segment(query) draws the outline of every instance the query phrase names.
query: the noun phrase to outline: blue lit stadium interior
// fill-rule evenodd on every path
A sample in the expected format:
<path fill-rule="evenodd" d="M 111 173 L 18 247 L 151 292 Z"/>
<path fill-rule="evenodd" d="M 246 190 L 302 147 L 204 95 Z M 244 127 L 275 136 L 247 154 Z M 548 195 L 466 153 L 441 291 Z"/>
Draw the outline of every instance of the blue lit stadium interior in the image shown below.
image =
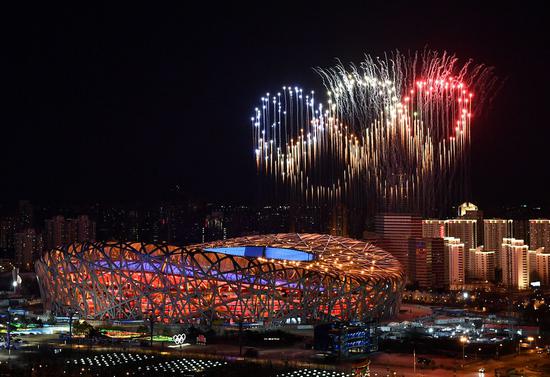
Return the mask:
<path fill-rule="evenodd" d="M 205 251 L 245 257 L 263 257 L 269 259 L 297 261 L 311 261 L 314 259 L 314 255 L 306 252 L 293 249 L 280 248 L 256 246 L 243 246 L 241 247 L 228 247 L 206 248 Z"/>

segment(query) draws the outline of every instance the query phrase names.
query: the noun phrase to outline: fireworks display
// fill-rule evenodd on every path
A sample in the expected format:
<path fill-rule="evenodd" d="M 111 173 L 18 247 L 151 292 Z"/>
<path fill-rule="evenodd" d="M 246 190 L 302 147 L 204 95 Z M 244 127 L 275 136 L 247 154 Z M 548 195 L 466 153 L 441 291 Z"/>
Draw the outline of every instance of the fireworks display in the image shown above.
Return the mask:
<path fill-rule="evenodd" d="M 405 55 L 397 52 L 378 58 L 368 56 L 358 65 L 339 65 L 326 69 L 316 69 L 327 90 L 326 103 L 316 103 L 315 92 L 305 92 L 301 88 L 285 86 L 278 92 L 265 94 L 251 119 L 254 132 L 255 155 L 258 171 L 270 178 L 289 201 L 308 207 L 345 208 L 363 213 L 368 216 L 380 211 L 412 212 L 434 217 L 469 196 L 469 177 L 471 128 L 472 120 L 480 111 L 495 82 L 491 69 L 468 61 L 462 65 L 454 55 L 429 51 Z"/>

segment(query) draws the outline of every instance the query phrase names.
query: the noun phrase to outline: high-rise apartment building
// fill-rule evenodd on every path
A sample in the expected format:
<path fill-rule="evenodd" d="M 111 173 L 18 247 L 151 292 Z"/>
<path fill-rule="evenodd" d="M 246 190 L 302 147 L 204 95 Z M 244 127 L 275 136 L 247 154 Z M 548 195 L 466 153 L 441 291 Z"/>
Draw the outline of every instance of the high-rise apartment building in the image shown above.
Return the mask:
<path fill-rule="evenodd" d="M 444 240 L 446 259 L 446 280 L 448 285 L 451 290 L 455 290 L 462 289 L 465 281 L 465 267 L 464 254 L 465 245 L 459 239 L 451 237 L 446 237 Z"/>
<path fill-rule="evenodd" d="M 537 253 L 535 257 L 536 259 L 536 271 L 543 287 L 550 287 L 550 252 L 543 252 L 542 249 L 538 249 L 542 251 Z"/>
<path fill-rule="evenodd" d="M 529 285 L 529 272 L 530 268 L 529 263 L 529 253 L 528 246 L 524 244 L 524 240 L 517 240 L 513 238 L 504 238 L 501 251 L 501 258 L 502 280 L 503 284 L 509 287 L 519 289 L 527 289 Z"/>
<path fill-rule="evenodd" d="M 14 245 L 15 236 L 16 230 L 16 223 L 14 217 L 7 216 L 0 219 L 0 258 L 6 258 L 13 257 Z"/>
<path fill-rule="evenodd" d="M 457 238 L 464 244 L 464 260 L 466 272 L 469 264 L 468 261 L 468 255 L 467 251 L 476 248 L 478 245 L 477 230 L 477 220 L 473 219 L 466 219 L 463 218 L 459 219 L 446 220 L 445 224 L 447 229 L 445 231 L 446 237 L 450 237 Z"/>
<path fill-rule="evenodd" d="M 96 235 L 96 223 L 90 219 L 87 215 L 80 215 L 75 219 L 77 224 L 76 236 L 75 240 L 79 242 L 91 241 L 95 241 Z"/>
<path fill-rule="evenodd" d="M 74 219 L 65 219 L 65 217 L 59 215 L 45 221 L 45 246 L 49 249 L 65 244 L 76 242 L 94 241 L 96 229 L 95 222 L 91 221 L 87 215 L 81 215 Z"/>
<path fill-rule="evenodd" d="M 477 279 L 475 275 L 475 274 L 476 252 L 482 248 L 482 246 L 473 249 L 465 250 L 466 255 L 464 260 L 468 262 L 465 265 L 465 275 L 466 279 Z"/>
<path fill-rule="evenodd" d="M 500 254 L 504 238 L 513 238 L 513 221 L 505 219 L 483 219 L 484 233 L 484 251 L 495 251 L 495 267 L 500 269 Z"/>
<path fill-rule="evenodd" d="M 26 200 L 20 200 L 18 204 L 17 213 L 16 231 L 20 231 L 24 230 L 33 226 L 34 216 L 34 212 L 33 207 L 30 201 Z"/>
<path fill-rule="evenodd" d="M 537 249 L 544 246 L 546 252 L 550 251 L 550 219 L 533 219 L 535 220 L 529 220 L 530 239 L 529 246 L 533 249 Z"/>
<path fill-rule="evenodd" d="M 459 210 L 458 217 L 461 219 L 465 219 L 476 220 L 476 227 L 477 239 L 479 243 L 483 238 L 484 229 L 483 226 L 483 211 L 479 210 L 479 208 L 474 204 L 467 202 L 459 206 Z"/>
<path fill-rule="evenodd" d="M 42 236 L 36 232 L 34 228 L 28 228 L 15 234 L 15 265 L 21 269 L 29 271 L 33 269 L 33 260 L 42 252 L 43 248 Z"/>
<path fill-rule="evenodd" d="M 530 282 L 540 280 L 540 278 L 538 270 L 537 259 L 537 255 L 542 254 L 543 254 L 545 249 L 542 247 L 535 250 L 530 250 L 528 251 L 529 259 L 529 270 Z"/>
<path fill-rule="evenodd" d="M 422 238 L 443 238 L 446 236 L 445 231 L 445 220 L 429 219 L 422 221 Z"/>
<path fill-rule="evenodd" d="M 525 219 L 520 219 L 514 218 L 513 223 L 513 232 L 511 236 L 509 237 L 517 239 L 530 240 L 529 233 L 529 220 Z"/>
<path fill-rule="evenodd" d="M 490 251 L 484 250 L 484 246 L 480 246 L 480 247 L 470 250 L 470 256 L 472 273 L 471 274 L 472 278 L 479 280 L 486 281 L 494 281 L 495 277 L 495 262 L 496 254 L 494 251 Z"/>
<path fill-rule="evenodd" d="M 477 229 L 477 220 L 471 219 L 454 219 L 445 221 L 446 229 L 445 233 L 446 237 L 450 237 L 457 238 L 462 242 L 467 250 L 475 248 L 478 246 Z"/>
<path fill-rule="evenodd" d="M 45 227 L 44 231 L 45 235 L 45 245 L 48 250 L 57 246 L 65 244 L 68 237 L 66 233 L 66 229 L 65 218 L 60 215 L 52 217 L 53 218 L 45 220 Z"/>

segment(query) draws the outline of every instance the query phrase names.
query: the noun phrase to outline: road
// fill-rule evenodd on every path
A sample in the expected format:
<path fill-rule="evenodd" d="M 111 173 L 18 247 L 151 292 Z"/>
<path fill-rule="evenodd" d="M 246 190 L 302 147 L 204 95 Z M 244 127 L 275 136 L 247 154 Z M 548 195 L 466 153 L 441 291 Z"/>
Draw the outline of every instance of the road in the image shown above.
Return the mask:
<path fill-rule="evenodd" d="M 483 377 L 496 377 L 494 371 L 499 368 L 514 368 L 523 373 L 525 377 L 536 377 L 550 375 L 550 355 L 527 352 L 520 355 L 503 356 L 499 360 L 491 359 L 469 362 L 461 369 L 461 359 L 417 353 L 417 357 L 425 357 L 433 360 L 435 367 L 431 369 L 421 369 L 418 365 L 416 376 L 413 370 L 413 358 L 411 354 L 385 353 L 380 352 L 371 355 L 371 376 L 410 377 L 450 376 L 465 377 L 481 377 L 478 371 L 482 366 L 487 371 Z M 171 354 L 202 358 L 217 358 L 228 357 L 238 359 L 239 351 L 238 345 L 229 345 L 223 344 L 203 346 L 190 346 L 180 349 L 157 346 L 152 349 L 147 347 L 136 347 L 119 344 L 91 345 L 63 345 L 56 336 L 46 335 L 22 336 L 27 343 L 25 349 L 31 351 L 47 346 L 55 348 L 79 348 L 92 350 L 98 352 L 121 351 Z M 345 370 L 350 370 L 352 363 L 346 362 L 335 365 L 328 365 L 313 361 L 310 357 L 315 351 L 302 349 L 294 347 L 283 348 L 261 349 L 258 358 L 247 358 L 247 361 L 258 363 L 270 363 L 275 365 L 305 368 L 315 368 Z M 7 351 L 0 351 L 0 362 L 6 361 Z M 19 351 L 13 351 L 12 360 L 18 357 Z M 540 370 L 545 366 L 546 375 Z"/>
<path fill-rule="evenodd" d="M 460 359 L 444 358 L 439 356 L 421 355 L 434 360 L 436 366 L 434 369 L 417 367 L 417 372 L 415 376 L 413 368 L 412 355 L 398 354 L 386 354 L 382 353 L 373 355 L 371 365 L 371 375 L 378 377 L 390 376 L 391 377 L 429 377 L 434 376 L 479 377 L 496 377 L 495 370 L 500 369 L 504 370 L 513 368 L 526 377 L 541 377 L 550 375 L 550 356 L 543 354 L 537 354 L 532 352 L 519 355 L 510 355 L 502 357 L 498 360 L 492 359 L 482 360 L 466 363 L 463 369 L 460 366 Z M 482 374 L 478 373 L 480 368 L 485 368 L 486 373 Z"/>

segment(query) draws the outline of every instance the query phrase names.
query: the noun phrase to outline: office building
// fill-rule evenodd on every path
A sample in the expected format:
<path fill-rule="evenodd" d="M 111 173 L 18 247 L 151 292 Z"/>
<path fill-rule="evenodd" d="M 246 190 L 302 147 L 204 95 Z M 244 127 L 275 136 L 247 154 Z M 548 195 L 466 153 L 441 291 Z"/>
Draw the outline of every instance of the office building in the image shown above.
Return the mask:
<path fill-rule="evenodd" d="M 409 262 L 408 258 L 409 244 L 409 238 L 422 238 L 422 219 L 416 215 L 397 213 L 383 213 L 376 216 L 376 220 L 375 229 L 380 238 L 379 245 L 386 251 L 393 255 L 402 265 L 404 269 L 407 269 Z"/>
<path fill-rule="evenodd" d="M 443 238 L 424 238 L 420 239 L 414 238 L 409 238 L 409 282 L 422 289 L 444 289 L 446 285 L 445 278 L 445 250 Z"/>

